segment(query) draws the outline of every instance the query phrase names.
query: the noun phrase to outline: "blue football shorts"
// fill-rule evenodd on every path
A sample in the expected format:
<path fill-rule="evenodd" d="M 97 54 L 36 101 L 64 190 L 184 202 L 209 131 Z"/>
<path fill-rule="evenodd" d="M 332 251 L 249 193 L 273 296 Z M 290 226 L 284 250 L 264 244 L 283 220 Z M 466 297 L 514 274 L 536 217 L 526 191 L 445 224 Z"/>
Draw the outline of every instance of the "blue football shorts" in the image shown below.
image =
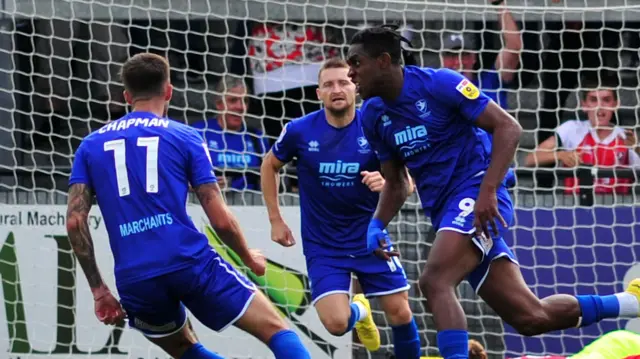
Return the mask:
<path fill-rule="evenodd" d="M 438 214 L 432 217 L 434 226 L 437 232 L 448 230 L 466 234 L 472 234 L 476 231 L 473 225 L 474 219 L 473 209 L 479 192 L 479 184 L 464 188 L 456 192 Z M 492 238 L 472 236 L 472 240 L 481 253 L 482 257 L 481 261 L 477 268 L 468 275 L 467 279 L 477 294 L 489 272 L 491 264 L 494 260 L 505 257 L 518 265 L 514 254 L 507 245 L 503 238 L 503 234 L 509 228 L 504 228 L 500 222 L 496 220 L 499 231 L 497 236 L 493 234 L 492 226 L 488 226 L 492 234 Z M 512 224 L 514 212 L 512 200 L 506 187 L 501 187 L 497 192 L 498 208 L 499 212 L 508 225 Z"/>
<path fill-rule="evenodd" d="M 388 261 L 382 260 L 372 254 L 361 256 L 338 256 L 334 257 L 322 256 L 307 258 L 306 264 L 311 288 L 312 301 L 314 305 L 318 300 L 332 294 L 341 293 L 350 294 L 352 273 L 356 275 L 366 297 L 374 297 L 387 295 L 409 290 L 410 286 L 407 281 L 405 272 L 398 258 L 394 257 Z"/>
<path fill-rule="evenodd" d="M 187 320 L 186 307 L 201 322 L 214 331 L 221 331 L 234 324 L 246 311 L 255 295 L 255 285 L 212 250 L 198 263 L 183 269 L 159 276 L 124 285 L 118 287 L 120 301 L 128 316 L 129 325 L 151 338 L 158 338 L 168 336 L 177 332 L 183 328 Z"/>

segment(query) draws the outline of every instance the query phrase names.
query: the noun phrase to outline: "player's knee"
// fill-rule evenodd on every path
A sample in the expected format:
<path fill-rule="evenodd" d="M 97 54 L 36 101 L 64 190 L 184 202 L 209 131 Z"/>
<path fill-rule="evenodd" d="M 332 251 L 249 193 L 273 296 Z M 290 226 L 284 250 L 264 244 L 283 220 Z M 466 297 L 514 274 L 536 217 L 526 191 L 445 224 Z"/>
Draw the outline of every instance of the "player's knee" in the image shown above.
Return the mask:
<path fill-rule="evenodd" d="M 452 288 L 450 285 L 444 281 L 440 279 L 436 272 L 427 268 L 422 274 L 419 279 L 419 285 L 420 289 L 423 294 L 428 300 L 437 296 L 438 294 L 443 293 Z"/>
<path fill-rule="evenodd" d="M 409 323 L 412 320 L 413 316 L 412 312 L 407 301 L 399 301 L 391 306 L 387 306 L 385 309 L 385 315 L 390 324 L 395 326 Z"/>
<path fill-rule="evenodd" d="M 336 316 L 329 316 L 321 319 L 322 322 L 327 331 L 331 334 L 335 336 L 341 336 L 345 334 L 347 330 L 348 324 L 348 318 L 343 318 Z"/>

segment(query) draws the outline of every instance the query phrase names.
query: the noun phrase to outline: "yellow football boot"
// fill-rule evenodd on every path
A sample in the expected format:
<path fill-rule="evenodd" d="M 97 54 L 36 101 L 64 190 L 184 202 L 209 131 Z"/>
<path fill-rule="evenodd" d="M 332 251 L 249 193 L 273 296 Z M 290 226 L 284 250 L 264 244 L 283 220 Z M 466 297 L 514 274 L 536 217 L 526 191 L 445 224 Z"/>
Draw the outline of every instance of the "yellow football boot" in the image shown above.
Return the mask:
<path fill-rule="evenodd" d="M 358 294 L 353 297 L 353 302 L 357 302 L 363 305 L 367 310 L 368 314 L 366 318 L 359 321 L 355 324 L 355 329 L 360 340 L 367 350 L 372 351 L 370 352 L 377 351 L 381 345 L 380 335 L 377 327 L 373 319 L 369 302 L 363 294 Z"/>
<path fill-rule="evenodd" d="M 632 280 L 626 290 L 627 293 L 634 295 L 637 299 L 640 304 L 640 278 L 635 278 L 637 279 Z"/>

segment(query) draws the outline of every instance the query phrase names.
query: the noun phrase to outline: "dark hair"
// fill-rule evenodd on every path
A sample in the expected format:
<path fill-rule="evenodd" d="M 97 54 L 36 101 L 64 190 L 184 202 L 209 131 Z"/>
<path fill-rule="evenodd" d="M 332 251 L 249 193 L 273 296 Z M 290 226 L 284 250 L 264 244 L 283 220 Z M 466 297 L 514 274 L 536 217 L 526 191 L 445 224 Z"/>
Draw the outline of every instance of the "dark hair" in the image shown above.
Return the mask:
<path fill-rule="evenodd" d="M 318 73 L 318 81 L 323 71 L 328 69 L 343 68 L 349 68 L 349 66 L 347 62 L 341 58 L 337 57 L 335 57 L 327 60 L 323 63 Z"/>
<path fill-rule="evenodd" d="M 164 95 L 164 88 L 169 79 L 170 70 L 169 65 L 166 59 L 159 55 L 151 53 L 140 53 L 127 60 L 123 65 L 120 72 L 120 76 L 125 88 L 131 95 L 135 99 L 147 99 L 158 96 Z"/>
<path fill-rule="evenodd" d="M 402 42 L 406 43 L 411 46 L 411 42 L 399 33 L 397 31 L 399 27 L 396 25 L 386 24 L 380 26 L 368 28 L 358 31 L 353 37 L 351 41 L 351 45 L 358 44 L 362 44 L 365 51 L 369 57 L 375 58 L 384 53 L 388 53 L 393 64 L 399 64 L 402 59 L 405 65 L 415 65 L 417 64 L 411 52 L 402 48 Z"/>
<path fill-rule="evenodd" d="M 618 100 L 618 88 L 620 83 L 616 75 L 608 74 L 603 74 L 599 76 L 592 76 L 583 78 L 581 84 L 581 99 L 585 100 L 589 92 L 600 90 L 609 90 L 613 93 L 614 99 Z"/>

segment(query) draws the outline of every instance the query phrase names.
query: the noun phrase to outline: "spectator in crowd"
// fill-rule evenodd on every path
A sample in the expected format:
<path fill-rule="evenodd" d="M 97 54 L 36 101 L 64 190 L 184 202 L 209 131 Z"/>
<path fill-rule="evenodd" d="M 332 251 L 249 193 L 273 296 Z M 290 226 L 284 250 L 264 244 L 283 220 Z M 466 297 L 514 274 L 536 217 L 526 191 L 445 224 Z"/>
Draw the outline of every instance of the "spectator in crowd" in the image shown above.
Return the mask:
<path fill-rule="evenodd" d="M 571 120 L 564 123 L 556 129 L 556 136 L 550 137 L 542 143 L 531 153 L 525 158 L 525 167 L 542 166 L 559 162 L 565 167 L 575 167 L 581 164 L 606 167 L 623 166 L 640 167 L 640 149 L 637 145 L 637 138 L 634 130 L 625 130 L 617 125 L 616 111 L 619 105 L 617 93 L 617 82 L 613 77 L 603 78 L 602 85 L 595 79 L 584 80 L 585 88 L 581 95 L 581 106 L 588 120 Z M 595 193 L 629 193 L 631 180 L 623 178 L 598 178 L 595 183 Z M 578 193 L 578 180 L 574 178 L 565 178 L 565 184 L 567 193 Z"/>
<path fill-rule="evenodd" d="M 340 55 L 338 45 L 340 32 L 337 28 L 295 24 L 294 23 L 254 23 L 249 33 L 248 55 L 253 83 L 253 92 L 259 99 L 257 106 L 250 110 L 256 115 L 264 118 L 265 133 L 272 138 L 278 137 L 284 124 L 292 119 L 301 117 L 321 108 L 315 92 L 317 85 L 317 74 L 324 60 Z"/>
<path fill-rule="evenodd" d="M 153 52 L 167 58 L 171 67 L 171 81 L 174 86 L 174 90 L 169 110 L 169 117 L 196 119 L 200 118 L 203 112 L 215 106 L 210 96 L 202 96 L 206 92 L 212 90 L 221 78 L 222 74 L 227 72 L 231 56 L 227 56 L 227 49 L 233 45 L 234 40 L 233 36 L 229 36 L 227 25 L 231 28 L 237 23 L 234 19 L 216 20 L 209 18 L 186 18 L 158 19 L 137 18 L 131 20 L 129 31 L 131 39 L 130 56 L 143 52 Z"/>
<path fill-rule="evenodd" d="M 268 151 L 269 145 L 261 131 L 247 128 L 245 121 L 245 116 L 247 112 L 247 89 L 242 78 L 231 75 L 225 75 L 215 87 L 215 97 L 214 101 L 218 115 L 216 118 L 196 122 L 191 125 L 201 131 L 205 140 L 210 152 L 212 161 L 217 173 L 219 185 L 223 188 L 231 188 L 239 190 L 259 190 L 259 170 L 264 154 Z"/>
<path fill-rule="evenodd" d="M 537 135 L 539 144 L 554 134 L 553 130 L 559 125 L 563 117 L 564 106 L 568 97 L 573 90 L 585 86 L 578 83 L 581 78 L 595 78 L 603 67 L 614 69 L 618 69 L 620 64 L 620 47 L 621 31 L 615 27 L 619 25 L 597 21 L 569 20 L 560 22 L 554 21 L 545 22 L 542 26 L 544 37 L 540 41 L 546 43 L 542 52 L 542 74 L 541 78 L 542 96 L 542 106 L 539 115 L 539 128 Z"/>
<path fill-rule="evenodd" d="M 444 33 L 442 41 L 441 61 L 442 66 L 459 72 L 470 80 L 479 88 L 503 108 L 507 109 L 507 93 L 506 89 L 515 78 L 516 70 L 519 65 L 522 46 L 522 39 L 519 27 L 507 7 L 502 7 L 499 11 L 499 25 L 504 45 L 497 55 L 493 64 L 488 68 L 480 68 L 478 61 L 478 49 L 473 33 Z"/>

